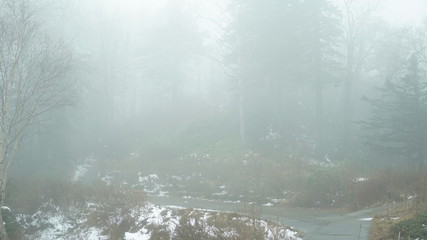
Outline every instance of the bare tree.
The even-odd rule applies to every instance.
[[[2,0],[0,4],[0,204],[3,205],[8,171],[19,148],[29,126],[43,114],[68,103],[69,98],[65,97],[70,85],[67,80],[66,74],[70,66],[71,56],[65,47],[60,43],[53,41],[43,33],[41,27],[36,18],[36,6],[25,0]],[[4,240],[8,239],[3,220],[0,214],[0,239]]]

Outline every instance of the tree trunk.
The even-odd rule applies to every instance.
[[[246,129],[245,115],[244,100],[244,92],[243,87],[242,78],[243,77],[239,76],[239,134],[241,146],[244,147],[242,148],[246,147],[247,142]]]
[[[319,76],[316,80],[315,88],[316,100],[316,124],[315,141],[316,145],[315,152],[315,156],[318,160],[323,159],[325,152],[324,154],[325,149],[324,138],[324,127],[323,118],[324,120],[323,113],[323,93],[321,79]]]
[[[241,56],[242,52],[242,42],[240,37],[240,33],[238,33],[236,41],[237,45],[237,51],[236,60],[238,68],[237,70],[238,84],[238,91],[239,97],[238,101],[239,113],[239,130],[240,144],[243,150],[247,145],[247,135],[246,131],[245,110],[245,105],[244,100],[245,102],[244,91],[245,91],[243,79],[243,73],[242,69],[243,69]]]
[[[3,153],[0,157],[0,208],[4,207],[3,206],[4,201],[5,191],[6,180],[4,176],[5,176],[4,160],[4,156]],[[9,240],[9,238],[6,231],[5,225],[2,214],[0,214],[0,240]]]
[[[315,142],[316,146],[315,151],[315,156],[318,160],[323,159],[325,153],[324,128],[323,103],[323,90],[322,67],[322,63],[321,40],[321,32],[320,20],[321,10],[320,3],[317,2],[315,6],[316,8],[315,15],[316,13],[316,20],[314,46],[315,56],[314,54],[313,64],[315,69],[313,79],[314,83],[315,99],[315,108],[316,113],[315,130]]]
[[[341,149],[342,157],[347,158],[350,152],[351,140],[351,135],[352,129],[351,125],[353,110],[352,96],[353,94],[353,79],[354,79],[352,71],[353,67],[351,60],[347,60],[350,61],[347,65],[347,75],[346,80],[344,86],[344,98],[343,105],[342,140],[342,144]]]

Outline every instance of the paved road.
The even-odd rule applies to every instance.
[[[277,221],[285,225],[292,226],[304,233],[304,240],[368,240],[368,234],[370,223],[371,222],[363,219],[370,218],[377,213],[386,209],[386,207],[377,208],[348,213],[344,213],[333,210],[324,210],[285,208],[262,207],[261,212],[261,218]],[[189,208],[195,208],[235,212],[244,212],[249,206],[239,203],[227,203],[203,200],[174,198],[166,197],[150,197],[149,201],[162,206],[177,206]]]

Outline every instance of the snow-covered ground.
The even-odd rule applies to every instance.
[[[206,210],[190,210],[172,207],[162,207],[147,203],[143,206],[133,208],[128,211],[117,211],[113,213],[101,213],[106,210],[94,203],[89,203],[85,206],[70,206],[66,211],[49,202],[40,207],[38,211],[31,215],[18,214],[17,220],[25,229],[29,239],[40,240],[56,239],[57,240],[80,239],[96,240],[109,239],[113,236],[128,240],[141,240],[158,239],[159,233],[171,240],[189,230],[197,232],[202,235],[220,239],[228,238],[235,239],[242,233],[241,228],[256,226],[267,239],[299,240],[298,233],[293,229],[262,220],[254,220],[246,216],[230,213],[222,213]],[[230,223],[224,226],[220,219],[227,215]],[[125,230],[116,226],[127,226]],[[98,219],[103,217],[106,219]]]
[[[138,173],[134,182],[129,184],[122,182],[129,189],[116,192],[122,196],[117,197],[106,192],[94,193],[75,200],[47,201],[34,212],[25,214],[15,212],[16,220],[22,228],[28,239],[41,240],[47,240],[54,239],[59,240],[78,239],[99,240],[114,239],[137,240],[160,239],[182,239],[183,235],[196,233],[200,236],[216,239],[239,239],[242,235],[250,233],[255,229],[267,239],[300,240],[297,230],[273,222],[262,220],[235,213],[201,209],[189,209],[172,206],[158,206],[147,202],[143,199],[132,195],[134,191],[142,191],[158,195],[167,195],[166,189],[167,185],[160,183],[161,179],[157,174],[148,174]],[[70,180],[75,183],[84,181],[88,174],[92,174],[91,169],[97,161],[92,158],[88,158],[80,164],[75,166],[75,172]],[[166,176],[168,180],[172,179],[179,184],[199,177],[196,173],[190,176]],[[116,181],[117,173],[106,173],[97,176],[108,185]],[[217,195],[227,195],[227,185],[220,185]]]

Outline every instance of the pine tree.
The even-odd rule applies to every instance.
[[[420,63],[416,54],[412,54],[408,60],[405,67],[394,77],[387,79],[381,91],[381,97],[378,99],[365,99],[372,105],[372,115],[370,120],[361,123],[364,128],[370,133],[366,137],[366,143],[374,149],[385,153],[398,155],[422,166],[424,163],[426,153],[427,125],[426,116],[427,118],[427,84],[424,73],[420,67]]]
[[[242,142],[248,141],[253,143],[264,136],[271,127],[281,135],[291,137],[296,130],[292,126],[306,125],[299,122],[290,114],[292,110],[285,107],[290,104],[285,102],[286,94],[291,85],[309,85],[315,89],[316,99],[316,123],[313,130],[318,146],[318,155],[323,156],[324,149],[323,144],[323,85],[331,79],[331,74],[336,67],[336,39],[339,33],[339,11],[327,0],[311,1],[281,1],[275,0],[269,1],[253,0],[247,1],[235,0],[230,3],[230,22],[226,40],[231,49],[227,57],[229,65],[235,66],[234,76],[239,97],[239,104],[241,135]]]

